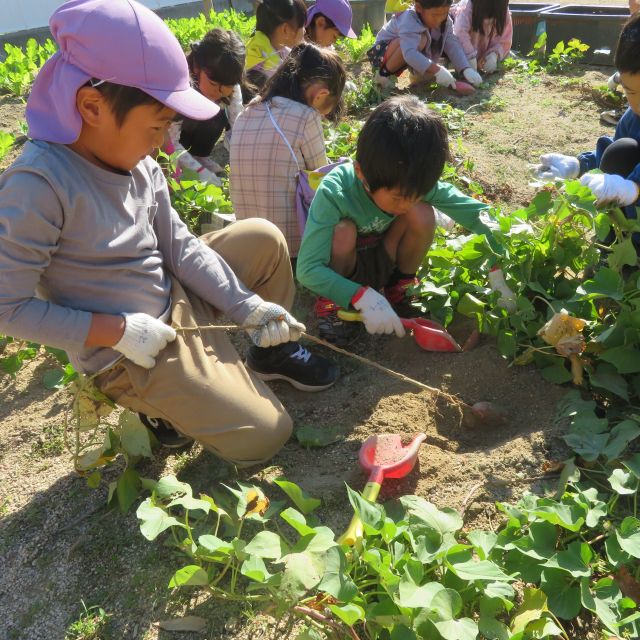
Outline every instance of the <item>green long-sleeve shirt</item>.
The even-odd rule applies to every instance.
[[[297,279],[306,287],[317,294],[328,298],[343,307],[348,307],[353,296],[361,285],[342,276],[329,267],[330,257],[334,228],[342,219],[349,219],[355,223],[359,234],[384,233],[396,217],[386,213],[376,206],[357,177],[353,163],[346,163],[337,167],[324,177],[312,202],[297,260]],[[492,231],[480,220],[480,213],[487,210],[489,206],[464,194],[448,183],[437,182],[433,189],[421,199],[449,216],[456,222],[474,233],[486,235],[489,241],[493,243]]]

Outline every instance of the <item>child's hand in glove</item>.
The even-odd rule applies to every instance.
[[[498,54],[495,52],[490,52],[485,58],[483,68],[484,72],[489,74],[493,73],[497,70],[498,58]]]
[[[578,177],[580,170],[580,164],[577,158],[557,153],[548,153],[540,156],[540,164],[533,167],[533,171],[536,176],[541,179],[551,180],[555,178],[573,179]]]
[[[480,85],[483,81],[481,75],[476,71],[470,67],[463,70],[463,75],[466,81],[476,87]]]
[[[205,183],[210,184],[217,186],[221,186],[222,182],[220,178],[212,172],[207,169],[203,167],[197,171],[199,180]]]
[[[246,330],[254,344],[260,347],[272,347],[286,342],[299,340],[302,332],[306,331],[306,327],[292,316],[281,306],[270,302],[264,301],[245,319],[244,324],[248,326]]]
[[[596,198],[596,205],[599,206],[603,204],[610,203],[622,206],[626,206],[635,203],[638,198],[640,190],[640,186],[635,182],[613,174],[586,174],[580,179],[581,184],[589,187]]]
[[[439,70],[435,73],[435,79],[436,83],[440,86],[456,89],[456,81],[453,75],[444,67],[440,66]]]
[[[620,79],[619,72],[617,71],[609,77],[607,83],[608,89],[611,91],[616,91],[618,86],[620,83]]]
[[[379,293],[370,287],[362,287],[355,295],[352,299],[353,306],[361,313],[363,322],[368,333],[373,334],[388,334],[395,333],[399,337],[405,336],[405,330],[400,319],[392,308],[387,299]]]
[[[155,356],[170,342],[176,340],[176,333],[174,329],[160,320],[144,313],[124,314],[125,328],[123,335],[113,348],[121,353],[127,358],[136,364],[150,370],[155,364]]]

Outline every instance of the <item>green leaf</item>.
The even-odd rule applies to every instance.
[[[102,476],[99,470],[94,470],[87,478],[87,486],[92,489],[96,489],[100,484]]]
[[[315,533],[313,528],[306,524],[306,518],[298,511],[290,507],[280,513],[280,517],[293,528],[302,536]]]
[[[132,469],[126,469],[120,476],[117,481],[116,488],[116,495],[121,513],[126,513],[138,497],[140,491],[141,485],[139,474]]]
[[[247,544],[244,550],[247,554],[269,559],[278,560],[288,553],[288,547],[282,538],[276,533],[268,531],[261,531]]]
[[[546,562],[543,566],[569,573],[574,578],[583,576],[587,577],[591,575],[591,571],[584,559],[590,560],[590,550],[588,545],[577,542],[570,543],[567,549],[559,551]]]
[[[441,636],[446,640],[476,640],[478,633],[478,625],[472,620],[468,618],[460,618],[440,621],[436,621],[434,624]]]
[[[507,575],[493,562],[487,560],[479,561],[469,560],[469,561],[457,563],[448,563],[453,572],[461,579],[469,581],[481,580],[498,581],[509,581],[512,579]]]
[[[331,604],[329,607],[332,612],[349,627],[353,626],[357,621],[364,620],[365,614],[364,609],[358,605],[353,603],[349,603],[341,606]]]
[[[584,523],[585,510],[576,504],[564,504],[546,499],[540,499],[536,507],[532,512],[532,514],[543,520],[575,532],[579,530]]]
[[[626,239],[613,245],[611,252],[608,257],[609,266],[616,271],[620,271],[624,265],[634,266],[638,263],[638,258],[635,247],[631,238],[626,238]]]
[[[133,456],[153,457],[150,444],[148,432],[146,428],[135,414],[126,409],[121,415],[119,421],[121,443],[123,448],[128,455]]]
[[[465,293],[459,302],[456,310],[462,315],[470,317],[474,317],[484,312],[485,303],[480,300],[469,293]]]
[[[616,537],[619,544],[623,551],[636,558],[640,558],[640,520],[631,516],[627,516],[622,522],[619,529],[616,532]]]
[[[574,581],[571,576],[557,569],[544,569],[542,573],[541,586],[547,596],[549,609],[558,617],[569,620],[577,616],[581,608],[580,589],[574,585]]]
[[[339,440],[341,436],[336,429],[332,429],[325,426],[318,427],[310,425],[306,425],[296,428],[294,434],[299,443],[303,446],[309,448],[319,448],[327,446]]]
[[[639,480],[630,472],[626,472],[622,469],[619,468],[614,470],[608,479],[609,483],[615,492],[621,495],[632,495],[638,491]]]
[[[507,626],[501,621],[481,615],[478,622],[479,631],[482,635],[482,636],[488,640],[510,640],[511,635]]]
[[[202,568],[196,565],[188,565],[177,571],[171,579],[168,586],[171,588],[183,586],[203,586],[209,583],[207,572]]]
[[[347,563],[345,554],[339,546],[333,546],[327,550],[324,556],[324,573],[320,582],[316,589],[331,595],[341,602],[349,602],[358,594],[358,589],[348,574],[347,569]]]
[[[640,427],[636,421],[632,420],[623,420],[611,430],[610,438],[603,452],[603,454],[610,460],[618,459],[626,450],[630,442],[631,442],[640,436]]]
[[[184,527],[184,525],[161,508],[153,505],[150,498],[147,499],[141,503],[136,512],[137,518],[142,521],[140,528],[142,535],[149,540],[154,540],[161,533],[172,526]]]
[[[522,603],[514,615],[511,622],[511,630],[514,634],[524,632],[528,624],[539,619],[548,611],[547,598],[544,592],[538,589],[525,587],[523,591],[524,594]]]
[[[279,590],[278,596],[287,603],[297,603],[306,593],[317,585],[320,581],[323,569],[322,562],[313,554],[303,552],[289,554],[281,559],[285,566]]]
[[[364,525],[367,525],[376,531],[380,531],[384,524],[385,513],[382,506],[364,499],[359,493],[353,490],[346,484],[349,500],[354,510],[360,517]]]
[[[609,391],[621,397],[628,402],[628,386],[626,381],[616,370],[614,366],[608,363],[600,363],[595,372],[590,375],[590,381],[592,385]]]
[[[262,583],[268,580],[271,576],[262,558],[255,556],[249,556],[241,565],[240,573],[257,582]]]
[[[418,496],[409,495],[400,497],[400,502],[407,512],[410,518],[410,522],[424,525],[436,531],[442,536],[447,533],[455,533],[461,529],[463,523],[460,514],[455,510],[448,508],[444,508],[440,509],[431,503]]]
[[[621,300],[623,296],[623,282],[621,276],[613,269],[602,267],[596,273],[592,279],[586,281],[582,284],[582,288],[590,299],[599,297],[610,298],[614,300]]]
[[[223,540],[212,534],[205,534],[198,537],[198,544],[207,552],[210,554],[216,554],[227,555],[233,551],[234,547],[230,542]]]
[[[570,371],[564,366],[564,360],[559,360],[557,364],[541,369],[541,374],[544,379],[554,384],[562,384],[571,381],[572,375]]]
[[[587,461],[595,461],[599,456],[603,454],[605,450],[610,437],[607,433],[594,434],[586,431],[578,431],[570,433],[563,437],[568,446],[576,453]]]
[[[160,479],[157,484],[154,491],[156,496],[161,499],[167,498],[175,494],[187,494],[191,495],[192,491],[190,485],[186,483],[178,481],[174,475],[169,475]]]
[[[640,479],[640,453],[636,453],[632,458],[622,461],[622,463],[636,478]]]
[[[436,594],[445,589],[443,585],[437,582],[430,582],[423,585],[418,585],[409,572],[405,570],[400,580],[397,601],[399,605],[403,607],[416,608],[429,607]]]
[[[300,487],[294,483],[283,479],[276,479],[274,481],[287,495],[294,503],[299,510],[305,515],[309,514],[321,505],[321,500],[310,496]]]
[[[640,372],[640,350],[627,345],[610,348],[599,355],[600,360],[613,364],[619,374],[627,374]]]

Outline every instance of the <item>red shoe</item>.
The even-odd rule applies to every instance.
[[[337,346],[342,347],[346,346],[353,342],[360,332],[361,327],[361,323],[345,321],[339,318],[337,314],[341,307],[329,299],[324,297],[319,296],[316,301],[314,308],[319,334],[321,338]]]
[[[413,292],[414,288],[418,286],[420,281],[414,276],[413,278],[400,279],[391,285],[387,285],[384,289],[384,295],[399,316],[408,318],[421,316],[421,309],[417,306],[418,298]]]

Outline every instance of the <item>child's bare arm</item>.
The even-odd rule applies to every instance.
[[[94,347],[112,347],[118,342],[124,333],[125,325],[125,320],[123,316],[117,315],[102,314],[94,313],[92,315],[90,327],[85,342],[85,347],[89,348]]]

